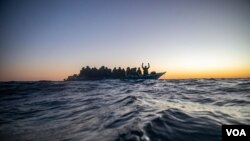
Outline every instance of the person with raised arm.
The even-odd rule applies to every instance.
[[[148,69],[150,68],[150,64],[148,62],[148,66],[144,66],[142,62],[143,75],[148,75]]]

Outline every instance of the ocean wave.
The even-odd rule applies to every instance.
[[[222,124],[250,124],[250,79],[195,79],[191,80],[103,80],[75,82],[57,82],[49,81],[27,82],[0,82],[0,139],[4,141],[29,140],[39,140],[43,141],[52,140],[91,141],[95,140],[134,141],[156,141],[167,140],[172,141],[197,140],[221,140],[221,133],[220,129]]]

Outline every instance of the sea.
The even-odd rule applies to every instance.
[[[250,79],[185,79],[183,80],[106,80],[84,81],[43,81],[21,82],[0,82],[0,140],[3,141],[221,141],[221,125],[250,124]]]

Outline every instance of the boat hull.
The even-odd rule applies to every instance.
[[[167,72],[163,72],[161,73],[151,74],[147,75],[137,76],[128,76],[124,78],[126,79],[158,79]]]
[[[110,79],[136,79],[134,80],[141,79],[155,79],[155,80],[160,78],[160,77],[166,73],[167,72],[163,72],[159,73],[151,74],[147,75],[143,75],[139,76],[135,75],[126,76],[121,78],[92,78],[92,79],[80,77],[76,77],[68,79],[63,80],[65,81],[82,81],[91,80],[95,80]]]

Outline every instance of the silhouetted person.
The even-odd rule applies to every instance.
[[[131,75],[137,75],[137,68],[131,68]]]
[[[130,67],[127,67],[126,72],[126,74],[127,76],[131,74],[131,72]]]
[[[122,67],[119,67],[117,73],[118,71],[118,78],[122,78],[123,76],[123,72],[121,68]]]
[[[113,78],[117,78],[117,74],[118,70],[115,68],[117,67],[115,67],[112,72],[112,74]]]
[[[85,67],[83,67],[80,72],[79,75],[79,77],[84,77],[86,70],[85,72]]]
[[[143,66],[143,63],[142,63],[143,75],[148,75],[148,69],[150,68],[150,64],[148,62],[148,66]]]
[[[125,71],[124,67],[121,71],[122,76],[120,77],[124,78],[126,74]]]
[[[140,69],[140,67],[138,67],[137,73],[139,76],[143,74],[142,73]]]

